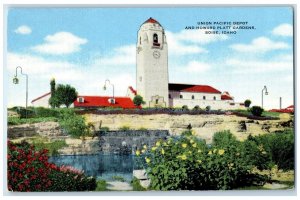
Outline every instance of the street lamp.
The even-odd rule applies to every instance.
[[[110,80],[106,79],[108,80],[105,80],[105,84],[103,88],[105,91],[107,87],[106,86],[107,81],[110,85],[112,85],[113,89],[113,95],[111,101],[111,102],[113,105],[115,101],[114,100],[114,85],[112,84],[111,84]]]
[[[265,85],[264,88],[262,90],[262,109],[263,107],[263,98],[264,92],[265,90],[265,95],[268,95],[267,87]]]
[[[20,73],[25,76],[26,76],[26,105],[25,109],[26,117],[27,119],[27,113],[28,97],[28,75],[22,72],[22,67],[18,66],[17,68],[16,66],[16,71],[15,75],[13,79],[13,83],[15,84],[19,84],[18,74],[17,73],[19,68],[21,71]]]

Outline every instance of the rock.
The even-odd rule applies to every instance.
[[[140,180],[140,185],[144,188],[146,189],[149,188],[151,182],[149,181],[151,180]]]
[[[147,180],[148,178],[145,170],[133,170],[133,177],[135,177],[140,180]]]
[[[240,121],[239,124],[239,128],[238,132],[246,132],[247,130],[246,122],[244,121]]]
[[[127,182],[115,181],[110,181],[112,182],[107,182],[107,186],[108,184],[107,188],[108,190],[119,191],[129,191],[133,190],[132,186]]]

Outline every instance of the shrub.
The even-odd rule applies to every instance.
[[[110,130],[109,127],[101,127],[100,130],[101,131],[105,132]]]
[[[251,100],[247,99],[247,101],[246,99],[244,103],[245,107],[249,108],[251,103],[252,103]]]
[[[98,180],[97,182],[97,186],[95,190],[96,191],[107,191],[107,182],[104,180]]]
[[[136,95],[133,99],[133,103],[137,106],[139,106],[143,104],[145,104],[145,103],[142,96],[138,95]]]
[[[125,125],[123,126],[122,126],[118,129],[121,131],[126,131],[130,130],[130,127]]]
[[[277,165],[279,169],[288,170],[294,170],[294,152],[295,148],[294,133],[292,129],[288,129],[282,132],[279,132],[263,135],[253,137],[249,137],[245,142],[246,146],[249,150],[249,156],[250,156],[249,160],[252,160],[253,164],[259,168],[257,169],[269,169],[275,165]]]
[[[14,144],[8,141],[8,152],[7,156],[8,164],[7,168],[8,170],[7,174],[8,182],[8,190],[13,191],[19,191],[23,192],[28,191],[79,191],[94,190],[96,186],[96,182],[95,178],[91,177],[86,177],[82,172],[75,169],[71,167],[59,167],[53,164],[48,162],[47,150],[36,151],[33,145],[31,145],[27,142],[23,142],[19,144]]]
[[[220,142],[218,141],[234,141],[234,137],[228,135],[223,138],[228,138],[223,140],[215,138],[215,143],[208,147],[204,141],[190,135],[184,135],[176,139],[170,138],[166,142],[158,141],[155,146],[150,149],[152,150],[147,150],[145,159],[146,163],[145,167],[149,178],[151,179],[151,188],[157,190],[206,190],[231,189],[247,185],[256,184],[264,184],[266,180],[266,177],[250,173],[251,168],[252,166],[247,163],[242,154],[240,143],[236,141],[237,145],[231,146],[232,143]],[[141,151],[144,152],[145,148]]]
[[[258,106],[253,106],[252,108],[251,106],[250,112],[255,116],[261,116],[264,110],[264,109]]]
[[[182,108],[184,110],[189,110],[187,105],[183,105]]]
[[[200,110],[201,110],[199,106],[200,105],[197,105],[192,109],[197,111]]]
[[[88,127],[85,123],[85,119],[81,116],[80,115],[76,115],[74,111],[69,109],[62,109],[60,113],[60,118],[59,123],[63,130],[65,132],[75,138],[86,137],[84,136],[89,135],[89,131],[90,131]]]
[[[42,107],[38,107],[34,109],[35,115],[35,117],[59,117],[59,113],[60,114],[58,110],[54,109],[51,109]]]
[[[206,106],[205,110],[208,111],[212,110],[211,109],[211,106]]]
[[[133,186],[133,191],[146,191],[146,189],[145,188],[141,186],[139,179],[138,179],[135,177],[134,177],[131,182],[132,188]]]

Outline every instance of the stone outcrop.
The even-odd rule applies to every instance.
[[[27,124],[18,125],[8,126],[8,133],[7,131],[8,137],[9,139],[13,139],[23,137],[31,137],[35,136],[52,137],[63,136],[65,135],[59,126],[58,122],[39,122],[41,123]]]
[[[89,138],[90,137],[83,139],[65,138],[66,143],[68,146],[58,150],[59,154],[64,155],[79,155],[92,154],[96,154],[100,152],[99,140],[97,137],[93,138]]]
[[[121,127],[126,126],[136,130],[142,129],[161,130],[168,130],[171,135],[178,135],[185,131],[190,124],[196,135],[204,139],[209,143],[212,141],[213,134],[219,131],[228,130],[241,140],[245,140],[250,134],[253,136],[261,134],[265,134],[270,132],[284,130],[287,123],[282,123],[290,120],[289,115],[277,120],[258,120],[248,119],[245,117],[241,117],[234,115],[212,115],[214,114],[206,115],[177,115],[157,114],[149,115],[111,114],[107,115],[88,114],[84,115],[87,121],[92,123],[98,130],[100,123],[102,127],[107,127],[111,130],[119,130]]]

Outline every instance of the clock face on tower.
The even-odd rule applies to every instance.
[[[160,56],[160,52],[158,51],[154,51],[153,54],[154,59],[155,58],[159,58]]]

